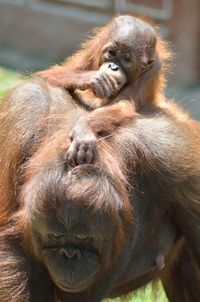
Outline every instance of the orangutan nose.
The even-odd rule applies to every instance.
[[[80,259],[81,255],[81,253],[79,249],[75,248],[64,248],[64,247],[60,249],[59,254],[67,258],[68,259],[78,259],[76,260]]]

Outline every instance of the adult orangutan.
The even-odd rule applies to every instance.
[[[154,110],[149,106],[140,111],[140,115],[134,120],[135,108],[129,103],[121,103],[97,109],[90,113],[76,104],[68,92],[51,86],[43,80],[33,79],[17,87],[8,94],[1,106],[0,133],[0,154],[1,160],[0,185],[0,302],[43,302],[50,301],[98,302],[105,298],[126,294],[154,279],[161,277],[170,302],[198,302],[200,293],[199,277],[200,271],[199,255],[200,251],[199,218],[200,149],[199,126],[177,107],[160,97],[163,74],[160,68],[152,90],[158,105]],[[71,166],[71,158],[77,163],[77,155],[82,157],[81,161],[94,163],[76,167]],[[109,137],[102,139],[104,131],[111,133]],[[69,146],[70,159],[66,160],[66,152]],[[123,120],[130,121],[124,125],[120,125]],[[116,120],[120,112],[122,121]],[[72,143],[67,137],[72,133]],[[96,143],[97,134],[101,139]],[[94,113],[99,120],[94,121]]]

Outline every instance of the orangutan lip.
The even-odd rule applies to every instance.
[[[80,287],[86,282],[83,282],[78,285],[79,286],[73,287],[69,287],[65,285],[64,285],[61,283],[57,283],[58,286],[65,291],[71,292],[75,292],[79,291]]]
[[[70,291],[68,292],[75,291],[78,289],[73,287],[68,287],[64,285],[61,283],[57,283],[57,284],[59,287],[60,288],[65,291]]]
[[[59,283],[57,284],[63,288],[67,289],[71,289],[71,288],[66,286],[61,283]]]

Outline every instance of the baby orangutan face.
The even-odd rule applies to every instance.
[[[132,17],[133,16],[120,16],[116,18],[112,21],[108,27],[108,33],[109,37],[107,42],[102,49],[100,57],[100,65],[106,62],[110,62],[114,63],[122,68],[126,74],[128,78],[129,83],[135,79],[153,64],[156,58],[155,48],[156,44],[156,33],[152,26],[145,22],[140,19]]]

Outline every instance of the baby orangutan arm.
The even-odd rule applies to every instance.
[[[36,73],[36,75],[45,79],[53,86],[63,87],[69,90],[74,91],[78,89],[82,90],[91,89],[95,96],[99,98],[109,98],[114,95],[119,91],[126,81],[126,75],[120,67],[113,63],[105,63],[98,70],[90,71],[85,71],[69,70],[64,66],[56,66],[46,70]],[[105,100],[102,100],[102,103],[105,104]]]
[[[93,111],[86,116],[80,118],[72,130],[70,137],[71,141],[72,141],[67,153],[67,160],[72,163],[76,165],[93,163],[97,157],[97,152],[96,145],[98,139],[97,137],[102,133],[110,133],[118,127],[123,124],[135,118],[140,115],[134,110],[134,105],[127,101],[121,101],[113,105],[99,108]]]

